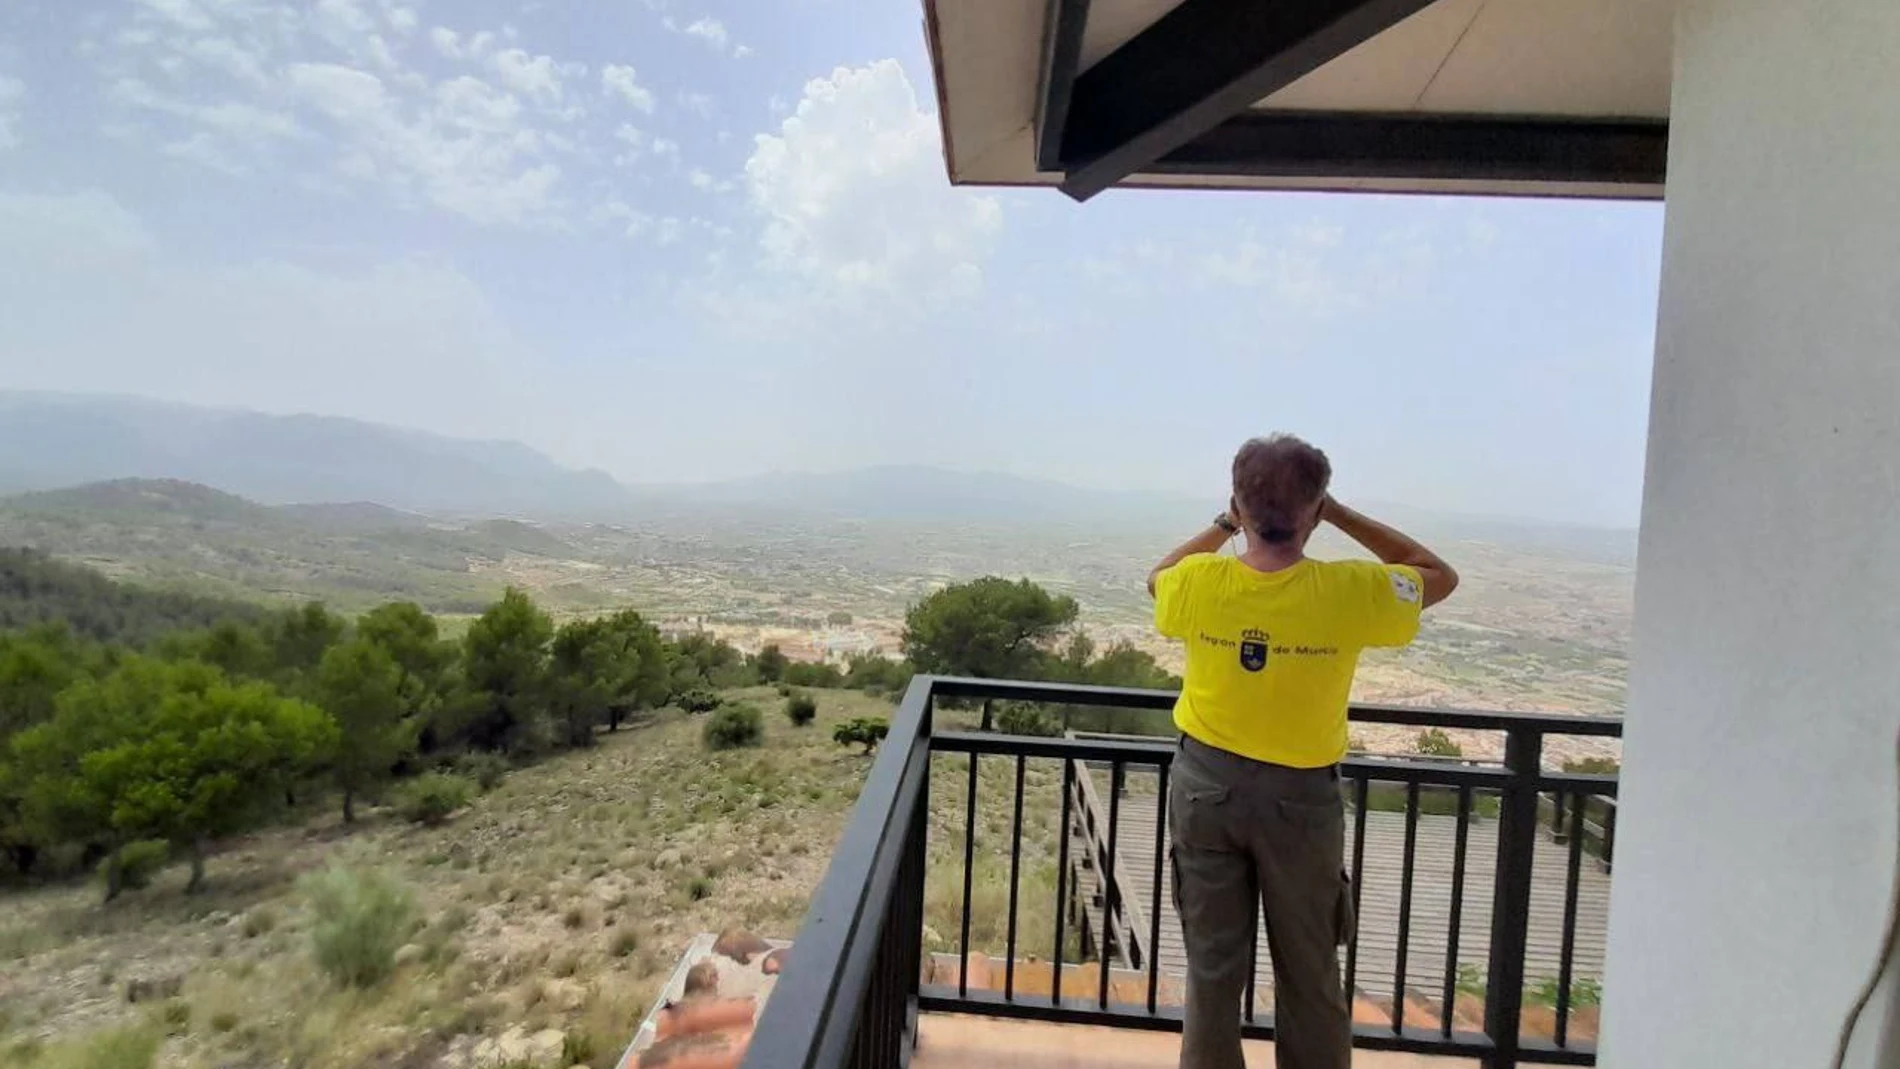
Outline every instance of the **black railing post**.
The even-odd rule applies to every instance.
[[[1501,792],[1498,851],[1486,983],[1485,1030],[1494,1047],[1484,1060],[1485,1069],[1514,1069],[1518,1063],[1525,962],[1535,845],[1540,830],[1538,782],[1541,772],[1542,731],[1517,726],[1507,732],[1505,762],[1509,778]]]

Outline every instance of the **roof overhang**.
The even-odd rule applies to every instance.
[[[1112,186],[1318,190],[1657,199],[1664,192],[1674,0],[923,0],[948,172],[956,185],[1055,185],[1079,201]]]

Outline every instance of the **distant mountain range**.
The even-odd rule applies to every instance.
[[[0,492],[41,490],[123,478],[174,479],[203,484],[266,503],[369,502],[404,510],[500,515],[594,516],[627,513],[634,495],[604,472],[569,469],[518,442],[465,440],[336,417],[270,414],[199,407],[116,396],[0,392]]]
[[[1210,502],[1185,496],[1096,490],[996,473],[973,473],[918,466],[878,466],[824,474],[778,473],[708,484],[628,486],[601,471],[571,469],[518,442],[466,440],[337,417],[273,415],[112,396],[0,391],[0,495],[128,479],[179,480],[250,499],[241,505],[322,506],[310,515],[324,531],[360,534],[428,524],[426,516],[497,517],[612,523],[703,520],[716,524],[850,521],[1004,525],[1024,523],[1172,530],[1204,520]],[[1634,532],[1447,515],[1380,505],[1377,511],[1433,537],[1491,541],[1625,564],[1634,560]],[[271,513],[279,524],[298,515],[291,508]]]
[[[1101,492],[1007,475],[965,473],[925,467],[873,467],[832,474],[773,474],[711,484],[626,486],[601,471],[571,469],[518,442],[466,440],[343,418],[217,409],[128,397],[0,391],[0,495],[127,479],[177,480],[200,484],[266,504],[362,502],[413,512],[621,522],[657,515],[768,513],[782,518],[956,521],[1080,519],[1179,512],[1189,502],[1148,495]],[[381,527],[383,518],[367,511],[363,517]]]

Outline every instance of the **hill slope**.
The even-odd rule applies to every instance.
[[[392,599],[414,600],[440,612],[476,610],[498,595],[504,581],[481,573],[474,562],[500,560],[512,554],[572,556],[563,541],[535,526],[514,521],[489,521],[465,528],[374,505],[267,506],[188,481],[128,479],[0,499],[0,545],[18,545],[103,566],[114,574],[236,597],[323,598],[347,609]]]
[[[271,415],[108,396],[0,392],[0,492],[43,489],[120,478],[170,478],[212,485],[266,503],[368,501],[398,509],[493,514],[597,516],[624,513],[631,496],[604,472],[572,470],[517,442],[464,440],[336,417]]]
[[[93,569],[56,561],[34,550],[0,548],[0,631],[46,623],[64,623],[75,633],[95,640],[141,646],[172,630],[203,628],[228,619],[257,619],[263,610],[251,603],[116,583]]]

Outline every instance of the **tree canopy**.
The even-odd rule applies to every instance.
[[[409,714],[410,703],[404,692],[404,670],[385,647],[362,633],[329,649],[317,667],[313,690],[320,705],[334,720],[340,734],[331,759],[332,774],[342,794],[342,811],[345,822],[355,821],[354,802],[359,794],[389,777],[396,766],[413,752],[423,723]]]
[[[16,766],[25,773],[22,795],[27,825],[70,838],[90,839],[110,852],[133,841],[161,839],[187,850],[194,863],[190,889],[201,884],[203,848],[208,839],[242,830],[263,818],[282,798],[282,784],[316,766],[337,742],[337,723],[316,706],[283,697],[263,682],[233,683],[215,668],[195,662],[168,662],[134,656],[102,679],[82,681],[61,693],[53,719],[17,735],[10,744]]]
[[[997,678],[1039,678],[1048,656],[1046,647],[1077,618],[1078,606],[1072,598],[1052,595],[1027,579],[1014,581],[992,576],[946,587],[920,600],[906,615],[903,652],[919,672]]]
[[[468,715],[463,727],[471,742],[478,748],[490,750],[539,750],[547,741],[548,727],[542,706],[547,681],[548,653],[554,630],[550,618],[523,591],[512,587],[471,625],[462,644]]]

